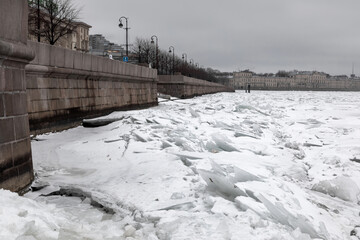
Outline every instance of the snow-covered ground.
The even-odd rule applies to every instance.
[[[243,92],[214,94],[186,100],[172,99],[159,99],[159,106],[143,110],[116,112],[103,118],[119,120],[106,126],[95,128],[79,127],[58,133],[37,136],[32,142],[33,160],[36,173],[35,190],[21,197],[7,191],[0,190],[0,239],[195,239],[294,239],[298,240],[315,239],[360,239],[360,94],[337,92],[269,92],[253,91],[250,95]]]

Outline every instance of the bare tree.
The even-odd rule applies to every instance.
[[[175,55],[174,64],[174,68],[175,72],[178,72],[185,76],[189,76],[209,81],[215,82],[219,82],[219,79],[216,77],[216,73],[221,71],[214,70],[210,68],[199,68],[199,67],[184,61],[179,57]],[[151,43],[150,39],[136,38],[132,51],[138,58],[140,63],[150,63],[155,67],[156,57],[155,53],[156,49],[156,45]],[[159,49],[158,56],[158,60],[157,69],[159,75],[163,75],[170,74],[173,67],[173,54],[166,50]]]
[[[152,63],[152,65],[154,65],[155,57],[155,46],[152,44],[151,43],[149,39],[138,38],[137,37],[133,46],[132,51],[135,55],[137,55],[139,59],[139,63]]]
[[[71,0],[29,0],[29,9],[30,7],[29,16],[29,32],[42,37],[50,44],[53,45],[62,37],[73,32],[76,27],[76,22],[80,13],[81,9],[77,9],[72,3]]]
[[[290,73],[283,70],[279,70],[275,75],[277,77],[289,77],[290,75],[288,74]]]

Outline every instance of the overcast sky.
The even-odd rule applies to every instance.
[[[159,39],[159,48],[166,50],[171,45],[175,47],[175,54],[179,56],[183,53],[200,65],[226,71],[234,71],[248,69],[259,73],[274,72],[281,70],[313,70],[322,71],[332,74],[351,74],[353,62],[355,66],[355,74],[360,76],[360,0],[202,0],[73,0],[77,6],[82,6],[81,20],[91,25],[90,34],[103,34],[108,40],[120,44],[125,44],[125,30],[118,28],[118,19],[122,16],[129,17],[129,35],[131,43],[136,37],[149,38],[153,35],[157,35]]]

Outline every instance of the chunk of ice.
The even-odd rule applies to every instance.
[[[181,199],[185,198],[185,197],[184,193],[178,192],[176,192],[171,195],[171,199]]]
[[[269,213],[264,205],[260,202],[258,202],[252,198],[241,196],[237,197],[236,196],[235,202],[237,206],[241,209],[245,211],[249,210],[249,209],[256,213],[263,218],[268,218],[269,214]]]
[[[259,139],[258,137],[253,135],[249,133],[243,132],[237,131],[239,132],[237,132],[233,135],[236,137],[248,137],[252,138]]]
[[[253,174],[241,169],[237,167],[234,167],[234,171],[235,175],[234,178],[234,182],[238,182],[255,181],[262,181],[259,177]]]
[[[199,169],[198,171],[200,175],[205,181],[211,190],[215,191],[225,196],[233,199],[238,196],[247,196],[247,194],[236,186],[229,177],[223,175],[216,172],[212,172],[205,170],[203,170]]]
[[[213,134],[212,137],[217,147],[223,150],[224,151],[229,152],[238,151],[240,151],[228,143],[229,142],[231,141],[225,136],[221,135],[216,134],[218,135]]]
[[[285,225],[292,227],[294,229],[299,228],[303,234],[304,233],[308,234],[313,238],[320,238],[324,239],[324,237],[317,232],[309,222],[307,218],[302,215],[299,214],[296,216],[293,215],[283,207],[282,203],[278,202],[275,205],[271,202],[261,194],[258,194],[258,198],[265,206],[271,214],[273,218],[282,224]]]
[[[191,114],[192,117],[196,118],[200,117],[199,113],[195,111],[195,110],[190,107],[189,110]]]
[[[222,149],[217,146],[213,141],[208,141],[205,146],[206,150],[207,150],[212,153],[217,153],[222,151]]]
[[[299,149],[299,144],[295,142],[286,142],[285,145],[286,148],[294,149],[295,150],[299,150],[300,148]]]
[[[130,237],[134,236],[134,235],[136,231],[136,229],[131,225],[126,225],[124,229],[125,230],[123,236],[126,237]]]
[[[327,194],[333,197],[337,197],[343,200],[357,203],[360,199],[360,190],[358,186],[351,178],[342,176],[340,176],[331,180],[327,180],[321,181],[313,186],[312,189],[313,190]]]
[[[146,137],[141,136],[141,134],[137,132],[133,132],[133,134],[135,137],[137,141],[143,142],[147,142],[148,141],[144,138]]]

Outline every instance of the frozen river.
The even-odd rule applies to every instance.
[[[250,95],[243,92],[213,94],[186,100],[172,99],[159,99],[159,106],[143,110],[116,112],[103,118],[119,120],[106,126],[95,128],[79,127],[58,133],[37,136],[32,142],[33,160],[36,173],[35,191],[21,197],[6,191],[0,191],[0,239],[184,239],[294,239],[298,240],[315,239],[360,239],[360,94],[348,92],[269,92],[253,91]]]

